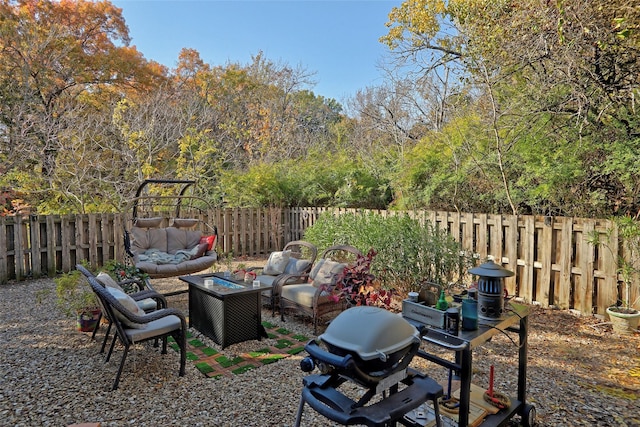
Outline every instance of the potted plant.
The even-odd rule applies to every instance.
[[[92,332],[97,325],[100,316],[100,312],[94,292],[86,285],[82,279],[82,275],[77,269],[55,278],[57,303],[60,308],[66,316],[71,317],[75,316],[77,321],[77,329],[83,332]]]
[[[149,277],[148,273],[143,272],[134,265],[128,265],[115,260],[110,260],[105,264],[104,268],[108,273],[122,288],[125,293],[129,294],[141,291],[149,287],[147,284]]]
[[[606,309],[613,326],[614,331],[621,334],[630,334],[637,331],[640,320],[640,310],[636,309],[635,305],[640,298],[636,298],[632,303],[632,290],[634,286],[638,287],[640,270],[640,223],[631,217],[623,217],[616,220],[617,228],[608,229],[605,234],[607,241],[603,241],[597,231],[592,232],[589,238],[590,243],[596,245],[600,244],[617,256],[617,271],[621,280],[618,281],[618,297],[613,305]],[[618,240],[612,242],[613,233],[617,229]],[[618,251],[619,247],[623,251]]]
[[[376,306],[388,309],[391,305],[393,293],[391,290],[380,289],[380,284],[376,282],[376,276],[371,273],[371,264],[377,253],[372,247],[365,256],[359,256],[353,264],[346,266],[338,276],[332,294],[332,299],[337,302],[344,297],[349,306]]]

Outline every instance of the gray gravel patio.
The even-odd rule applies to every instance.
[[[90,340],[91,334],[74,331],[74,321],[63,316],[55,305],[53,279],[40,279],[0,286],[0,426],[62,426],[83,422],[99,422],[103,426],[290,426],[294,423],[303,376],[298,364],[304,354],[290,357],[231,378],[207,379],[188,361],[185,377],[178,377],[178,354],[170,350],[166,356],[143,343],[129,353],[118,391],[110,391],[121,354],[120,348],[108,364],[98,352],[101,342]],[[640,426],[640,336],[622,338],[613,336],[609,326],[592,317],[576,317],[565,311],[545,310],[533,307],[529,340],[529,401],[536,405],[540,426],[600,426],[605,425]],[[515,390],[517,364],[514,345],[506,336],[498,336],[474,354],[474,383],[486,386],[490,364],[496,364],[496,386],[498,390]],[[285,326],[308,336],[313,336],[309,322],[289,316]],[[304,411],[303,426],[326,426],[331,424],[308,408]],[[439,368],[415,358],[411,365],[441,380],[443,374]],[[232,345],[222,351],[231,356],[255,347],[255,341]],[[168,298],[171,305],[187,311],[186,295]],[[36,299],[43,289],[50,289],[52,293],[37,304]],[[272,321],[270,311],[264,311],[264,319]],[[215,343],[206,342],[210,347],[219,348]],[[181,286],[175,281],[168,286]]]

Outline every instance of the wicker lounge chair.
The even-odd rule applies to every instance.
[[[274,252],[270,255],[269,259],[264,267],[253,267],[246,270],[256,274],[256,279],[262,283],[271,286],[271,290],[262,292],[263,299],[272,309],[272,315],[275,315],[275,310],[279,301],[279,292],[283,285],[287,283],[300,283],[306,281],[317,256],[317,248],[312,244],[308,242],[298,240],[287,243],[282,251]]]
[[[127,294],[137,303],[135,304],[147,313],[167,307],[166,298],[161,294],[151,289],[147,289],[135,293]],[[84,268],[78,269],[87,277],[94,277],[98,283],[105,287],[110,287],[122,290],[121,286],[132,281],[128,280],[118,282],[114,281],[107,273],[101,273],[96,276]],[[97,324],[92,334],[92,339],[94,339],[99,329],[102,318],[106,319],[107,323],[107,327],[100,350],[100,354],[104,353],[105,348],[112,326],[112,321],[107,315],[107,311],[102,306],[101,300],[98,297],[98,303],[101,309]]]
[[[345,309],[347,303],[342,299],[336,302],[330,298],[329,291],[335,285],[338,276],[346,266],[362,254],[357,248],[347,245],[336,245],[325,250],[320,259],[312,269],[309,275],[310,283],[284,283],[280,290],[279,300],[281,319],[285,320],[284,314],[287,309],[297,311],[312,317],[314,330],[314,334],[317,334],[317,324],[320,316],[336,311],[341,311]]]
[[[84,273],[91,287],[98,297],[107,317],[115,327],[115,335],[105,361],[109,361],[117,339],[125,346],[117,374],[111,390],[117,389],[128,351],[132,344],[150,340],[162,339],[162,354],[167,354],[167,337],[172,336],[180,348],[180,362],[179,375],[183,376],[185,372],[186,356],[186,341],[187,325],[184,314],[173,308],[165,308],[149,313],[144,313],[141,309],[133,313],[137,306],[133,300],[129,301],[128,296],[120,297],[118,291],[103,287],[89,271],[78,264],[77,268]]]

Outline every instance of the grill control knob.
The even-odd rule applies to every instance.
[[[314,370],[315,368],[315,364],[312,358],[310,357],[304,357],[300,362],[300,367],[303,372],[310,372]]]

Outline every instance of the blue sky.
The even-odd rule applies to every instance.
[[[313,79],[318,82],[312,89],[316,94],[342,101],[364,87],[381,84],[383,73],[377,66],[389,50],[377,40],[386,33],[385,23],[392,8],[400,5],[402,1],[374,0],[322,0],[318,1],[296,0],[280,1],[268,0],[237,0],[231,1],[211,0],[189,1],[153,0],[112,0],[113,4],[120,8],[129,28],[133,44],[147,59],[154,60],[171,68],[175,67],[180,50],[185,47],[197,50],[204,62],[214,65],[224,65],[230,62],[249,63],[252,55],[262,51],[268,60],[286,63],[293,66],[299,65],[316,74]]]

